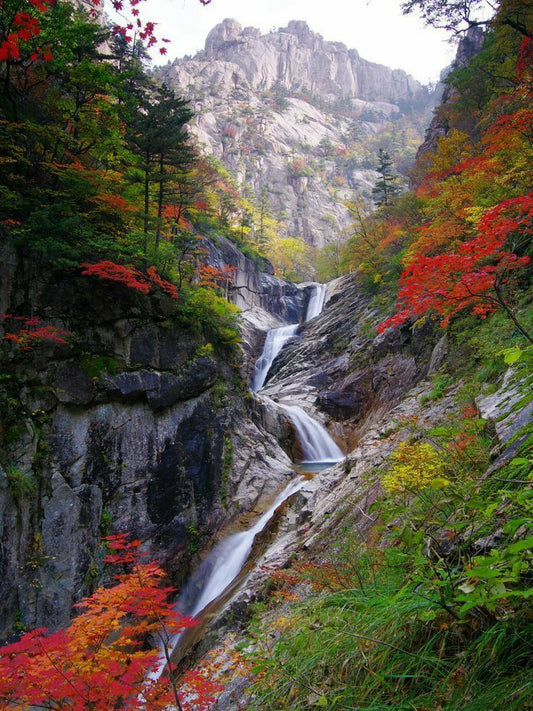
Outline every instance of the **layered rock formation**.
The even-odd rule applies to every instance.
[[[407,328],[389,330],[376,337],[375,326],[380,316],[370,307],[370,301],[352,276],[346,276],[329,283],[324,312],[302,327],[299,336],[287,345],[275,361],[264,390],[267,395],[276,401],[298,404],[328,426],[331,432],[346,448],[354,444],[362,431],[400,401],[402,395],[422,378],[440,366],[446,345],[438,341],[439,335],[429,320],[425,327],[415,332]]]
[[[341,43],[329,42],[310,30],[305,22],[293,21],[285,28],[262,36],[256,28],[243,28],[234,20],[229,19],[212,29],[206,41],[205,50],[194,57],[177,60],[158,70],[157,76],[189,99],[196,114],[193,129],[206,153],[213,155],[232,171],[246,195],[278,220],[282,235],[302,238],[311,245],[319,247],[338,239],[352,221],[345,203],[361,195],[370,200],[376,172],[378,146],[388,148],[400,162],[409,162],[421,137],[415,125],[432,105],[428,90],[402,71],[392,69],[367,61]]]

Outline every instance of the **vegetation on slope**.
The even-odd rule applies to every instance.
[[[531,599],[533,592],[533,519],[532,515],[533,431],[528,418],[518,419],[532,400],[532,360],[531,236],[533,228],[533,196],[531,192],[533,65],[531,4],[503,0],[486,36],[480,55],[448,77],[448,100],[438,109],[441,134],[433,151],[420,155],[413,173],[414,188],[365,217],[355,205],[356,230],[343,251],[343,259],[365,276],[366,286],[382,309],[390,308],[399,288],[397,314],[382,323],[381,330],[403,324],[415,329],[429,318],[437,318],[446,329],[450,345],[446,363],[425,398],[438,401],[455,384],[453,402],[432,427],[422,426],[414,415],[381,435],[393,443],[389,459],[368,474],[368,487],[380,485],[381,494],[368,513],[375,522],[362,528],[355,497],[326,524],[322,540],[287,569],[272,573],[270,600],[257,607],[249,638],[249,660],[255,665],[254,708],[411,709],[527,709],[533,689]],[[513,369],[506,377],[509,418],[515,430],[503,447],[477,408],[476,396],[493,392],[509,364]]]

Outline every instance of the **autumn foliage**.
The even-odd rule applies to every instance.
[[[236,267],[225,265],[220,268],[212,266],[206,263],[200,263],[197,270],[198,285],[216,290],[221,290],[226,294],[231,283],[233,283]]]
[[[154,285],[160,287],[163,291],[174,299],[178,298],[177,286],[163,279],[158,275],[154,266],[149,267],[145,274],[135,267],[120,265],[108,260],[95,263],[83,263],[79,266],[82,268],[82,275],[99,277],[99,278],[124,284],[130,288],[148,294]]]
[[[59,328],[53,325],[42,325],[38,317],[13,316],[10,314],[0,314],[0,321],[9,322],[20,323],[23,327],[14,332],[8,330],[4,335],[4,339],[19,346],[24,350],[30,350],[37,345],[45,342],[61,344],[66,344],[68,337],[72,336],[71,332]]]
[[[79,605],[81,612],[66,629],[50,634],[42,628],[27,633],[18,641],[0,649],[0,708],[36,706],[75,709],[148,708],[165,708],[172,704],[193,710],[206,708],[213,700],[211,694],[220,688],[193,671],[184,677],[182,689],[178,692],[167,660],[163,659],[161,649],[169,650],[170,637],[197,624],[193,618],[179,614],[168,601],[171,589],[162,585],[164,573],[156,562],[143,562],[139,551],[140,541],[129,542],[124,534],[106,539],[111,550],[105,562],[122,567],[112,587],[99,589]],[[153,674],[161,665],[166,665],[166,674]],[[159,646],[152,648],[147,644],[151,640]]]
[[[514,234],[522,241],[533,233],[533,192],[504,202],[485,213],[479,224],[478,235],[473,239],[459,244],[456,251],[432,256],[419,255],[407,266],[402,275],[402,287],[399,294],[396,314],[379,325],[378,330],[382,331],[391,326],[397,326],[412,318],[419,317],[432,310],[443,316],[441,326],[446,326],[453,315],[470,306],[474,314],[484,317],[498,307],[507,308],[501,293],[511,271],[524,267],[531,261],[528,255],[519,256],[505,247]]]
[[[10,31],[2,39],[0,43],[0,61],[18,60],[29,42],[31,51],[30,57],[33,62],[39,57],[49,62],[53,57],[53,53],[49,47],[40,47],[35,41],[41,32],[40,21],[40,16],[55,4],[55,0],[27,0],[29,11],[16,13],[11,19]],[[113,9],[121,14],[126,24],[115,25],[113,29],[115,34],[120,34],[130,43],[136,33],[149,48],[159,42],[168,43],[169,39],[156,37],[154,22],[141,20],[139,7],[143,0],[112,0]],[[90,13],[94,18],[98,16],[98,11],[103,5],[103,0],[89,0]],[[162,45],[159,49],[160,54],[166,54],[166,48]]]
[[[431,150],[421,154],[413,173],[415,186],[410,196],[403,197],[390,209],[380,212],[382,234],[388,234],[387,225],[399,224],[405,236],[394,253],[385,239],[374,239],[373,250],[365,265],[375,272],[375,279],[380,281],[394,257],[403,266],[395,314],[378,325],[379,331],[430,315],[438,315],[444,328],[463,310],[484,318],[497,309],[505,312],[522,338],[533,342],[525,320],[520,313],[523,291],[528,289],[533,227],[533,194],[531,190],[531,164],[533,157],[533,58],[530,19],[525,5],[501,2],[488,41],[466,68],[461,68],[449,78],[449,99],[438,108],[437,118],[445,128]],[[416,214],[408,208],[416,202]],[[493,66],[499,68],[493,73],[487,70]]]

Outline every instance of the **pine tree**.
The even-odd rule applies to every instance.
[[[397,178],[392,169],[392,160],[388,152],[380,147],[378,158],[379,161],[377,169],[379,175],[372,192],[376,204],[379,208],[383,205],[390,205],[392,200],[399,192],[399,187],[397,183]]]

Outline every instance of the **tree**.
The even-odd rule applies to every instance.
[[[422,316],[434,310],[443,317],[441,326],[446,326],[454,315],[470,306],[473,313],[483,318],[496,309],[502,309],[511,319],[517,328],[527,340],[533,343],[533,338],[519,321],[506,295],[510,282],[511,272],[526,267],[531,261],[527,254],[520,256],[506,248],[506,243],[522,251],[533,235],[533,192],[503,202],[485,213],[479,224],[477,236],[471,240],[460,244],[455,252],[429,256],[418,254],[406,268],[401,276],[402,286],[398,296],[396,314],[379,325],[378,331],[404,323],[408,320]]]
[[[401,5],[404,14],[409,14],[416,10],[426,23],[434,27],[448,30],[456,33],[464,31],[471,27],[486,24],[486,20],[480,19],[483,14],[491,5],[486,0],[408,0]]]
[[[195,673],[185,675],[188,703],[177,689],[177,682],[170,658],[172,636],[197,624],[195,619],[179,614],[168,600],[171,589],[162,586],[164,573],[156,562],[143,562],[139,551],[140,541],[128,541],[125,534],[106,538],[110,549],[105,561],[122,569],[115,577],[117,583],[111,587],[98,589],[78,606],[83,610],[66,629],[50,634],[41,628],[24,634],[19,641],[0,648],[0,700],[4,707],[39,706],[52,709],[67,708],[76,710],[122,708],[166,708],[173,704],[181,709],[186,706],[196,710],[206,708],[214,700],[210,694],[221,688]],[[149,676],[163,665],[166,673],[155,678]],[[150,638],[159,644],[156,649],[146,646]]]
[[[276,271],[285,279],[296,281],[302,281],[311,277],[312,272],[311,257],[311,247],[298,237],[291,237],[283,238],[277,237],[270,246],[268,257],[272,263]]]
[[[156,253],[159,245],[165,195],[165,186],[170,177],[169,172],[176,174],[192,161],[192,153],[187,144],[188,136],[183,126],[192,118],[192,113],[188,106],[188,101],[178,98],[172,90],[164,86],[154,88],[140,97],[137,112],[133,119],[133,130],[130,135],[130,141],[140,157],[143,175],[143,193],[144,207],[143,224],[144,242],[143,251],[146,256],[148,249],[149,217],[151,200],[150,189],[152,183],[156,184],[156,226],[155,247]]]
[[[379,207],[383,205],[387,206],[390,205],[393,199],[399,192],[399,188],[397,182],[397,178],[392,169],[392,160],[388,152],[380,147],[378,157],[378,164],[377,171],[380,176],[376,182],[372,192],[375,202]]]

